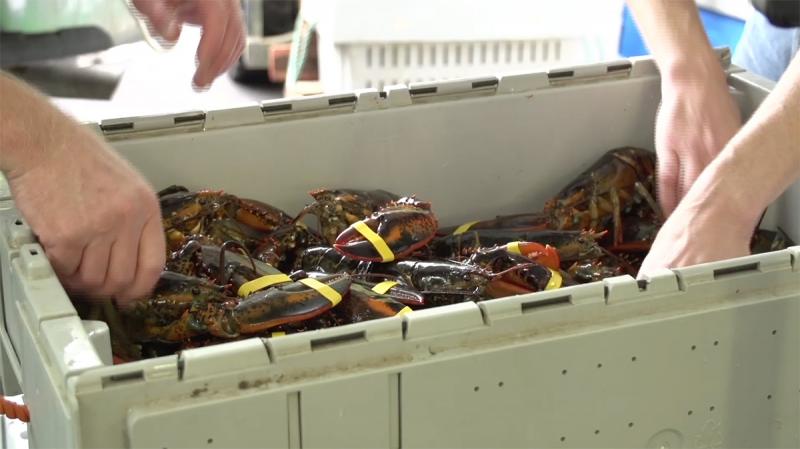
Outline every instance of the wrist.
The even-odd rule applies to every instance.
[[[716,53],[709,46],[708,51],[698,50],[680,53],[672,57],[663,57],[657,62],[662,80],[662,84],[675,88],[680,88],[709,82],[718,83],[725,83],[726,75],[722,65]]]
[[[749,237],[757,225],[764,211],[769,204],[755,189],[741,189],[750,178],[743,175],[745,171],[742,165],[745,161],[738,159],[730,154],[721,154],[705,169],[697,180],[692,186],[682,202],[697,213],[706,214],[715,218],[715,222],[726,229],[719,230],[742,238]]]

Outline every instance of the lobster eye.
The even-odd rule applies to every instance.
[[[199,295],[200,295],[201,292],[199,287],[194,287],[191,289],[191,293],[196,296]]]

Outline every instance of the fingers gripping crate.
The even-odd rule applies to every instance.
[[[320,79],[325,92],[338,92],[361,88],[382,88],[388,85],[479,76],[486,73],[505,74],[616,59],[624,3],[620,0],[603,1],[573,0],[550,2],[535,0],[504,0],[496,1],[460,0],[365,1],[361,0],[303,0],[298,23],[304,31],[296,33],[295,49],[299,49],[299,42],[309,42],[307,33],[316,32]]]
[[[12,206],[0,211],[0,260],[4,322],[32,418],[29,430],[31,447],[167,447],[797,447],[800,443],[800,247],[659,273],[639,282],[627,276],[546,292],[412,312],[403,316],[269,339],[256,338],[185,351],[177,355],[112,366],[77,315],[27,227]],[[415,194],[430,201],[443,224],[528,210],[612,148],[627,144],[651,148],[660,81],[652,60],[632,60],[520,75],[423,84],[350,94],[279,100],[234,109],[109,120],[94,126],[157,187],[181,183],[192,189],[211,187],[266,201],[285,210],[297,210],[307,202],[305,192],[320,185],[377,188]],[[746,118],[768,93],[768,83],[732,67],[727,81]],[[766,217],[796,240],[800,237],[799,185],[794,185]],[[400,175],[388,177],[376,161]]]

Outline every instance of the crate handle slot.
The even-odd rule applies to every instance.
[[[123,122],[125,123],[110,124],[104,125],[100,125],[101,130],[105,132],[109,132],[129,130],[134,130],[134,122]]]
[[[292,111],[292,103],[283,103],[285,104],[269,105],[264,105],[261,107],[262,113],[266,114],[282,112],[288,112]]]
[[[612,72],[630,70],[632,69],[632,64],[630,63],[625,63],[623,64],[609,65],[607,68],[607,72]]]
[[[175,125],[179,125],[194,122],[201,121],[205,120],[205,113],[194,114],[190,115],[174,117],[173,121]]]
[[[364,331],[357,332],[329,337],[310,340],[311,351],[325,349],[323,348],[334,346],[361,341],[366,341],[366,332]]]
[[[353,96],[349,96],[329,99],[328,104],[329,102],[329,106],[333,106],[349,104],[353,104],[357,102],[357,98],[354,94]]]
[[[410,89],[409,92],[412,96],[415,95],[436,94],[438,90],[437,87],[433,86],[432,87],[428,87],[414,88]]]
[[[142,380],[144,380],[144,370],[139,370],[126,373],[118,374],[107,376],[102,378],[102,387],[105,388],[114,384]]]
[[[492,79],[494,80],[488,80],[476,81],[472,83],[471,87],[474,89],[497,87],[499,83],[500,82],[496,79]]]
[[[524,302],[520,304],[521,310],[523,314],[531,312],[535,309],[539,309],[544,307],[548,307],[567,304],[571,304],[571,295],[566,295],[540,300],[536,300]]]
[[[563,71],[551,72],[547,74],[548,78],[548,79],[552,79],[569,78],[574,76],[574,71],[572,70],[566,70],[568,71]]]
[[[757,261],[753,263],[731,267],[716,269],[713,272],[714,279],[716,280],[723,277],[732,275],[744,272],[753,271],[758,271],[760,265]]]

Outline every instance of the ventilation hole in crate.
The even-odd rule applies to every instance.
[[[472,65],[474,62],[474,54],[476,50],[474,43],[470,43],[467,48],[467,58],[468,64]]]
[[[561,57],[561,42],[560,40],[554,42],[554,56],[556,60],[560,61]]]
[[[501,382],[498,382],[498,387],[502,387],[504,386],[504,382],[503,381],[499,381]]]
[[[709,409],[710,412],[713,412],[715,410],[715,406],[710,406]]]
[[[629,422],[628,425],[629,428],[631,428],[635,425],[634,424],[633,422]]]
[[[450,49],[448,44],[444,44],[442,50],[442,64],[445,66],[449,65]]]
[[[474,389],[475,392],[478,392],[479,390],[479,386],[475,386]]]
[[[372,82],[371,80],[367,80],[365,83],[365,87],[367,88],[371,88],[372,86]]]
[[[460,44],[456,44],[454,48],[455,62],[456,66],[461,64],[462,54],[462,48]]]
[[[481,43],[480,46],[480,63],[484,65],[487,61],[487,44],[485,43]]]
[[[396,45],[392,45],[391,48],[391,66],[393,67],[397,67],[398,63],[398,46]]]
[[[767,396],[767,400],[771,400],[772,399],[772,395],[770,394],[768,395]]]
[[[720,345],[719,344],[719,341],[714,341],[713,345],[716,346]]]
[[[562,370],[562,375],[566,375],[568,371],[565,369]]]
[[[632,362],[636,362],[637,361],[637,357],[635,356],[634,355],[631,359]]]
[[[207,444],[212,444],[213,442],[213,438],[208,438],[207,440]]]
[[[778,334],[777,333],[777,330],[772,330],[771,334],[774,335]]]
[[[517,50],[516,63],[520,63],[524,61],[525,42],[518,42],[517,46]]]
[[[566,437],[564,436],[563,435],[560,439],[561,442],[565,442],[566,441]]]
[[[691,411],[690,409],[687,413],[687,415],[691,416],[693,413],[692,409]]]
[[[500,44],[498,43],[494,43],[492,50],[493,57],[493,61],[496,65],[499,61],[500,51]]]
[[[537,56],[537,48],[538,44],[537,41],[532,41],[529,43],[530,49],[530,58],[529,58],[531,62],[536,62]]]
[[[598,369],[603,367],[603,364],[602,363],[598,363],[597,366]]]
[[[383,67],[385,66],[386,58],[386,50],[384,46],[380,46],[378,52],[378,63],[379,67]]]
[[[512,44],[511,42],[507,42],[505,48],[505,61],[508,65],[511,61],[512,51]]]
[[[692,351],[695,351],[696,349],[696,345],[692,345],[691,348]]]
[[[417,47],[417,65],[419,66],[423,66],[424,62],[424,47],[421,43]]]
[[[373,61],[373,48],[370,46],[366,48],[366,52],[365,57],[367,67],[372,67]]]
[[[24,223],[19,219],[16,219],[14,223],[15,225],[20,226]]]
[[[31,256],[37,256],[39,254],[37,250],[33,249],[32,249],[29,251]]]
[[[595,435],[599,435],[600,434],[600,430],[598,429],[597,428],[594,432]]]
[[[542,61],[548,61],[549,55],[549,41],[543,41],[542,44],[543,44],[542,55]]]

